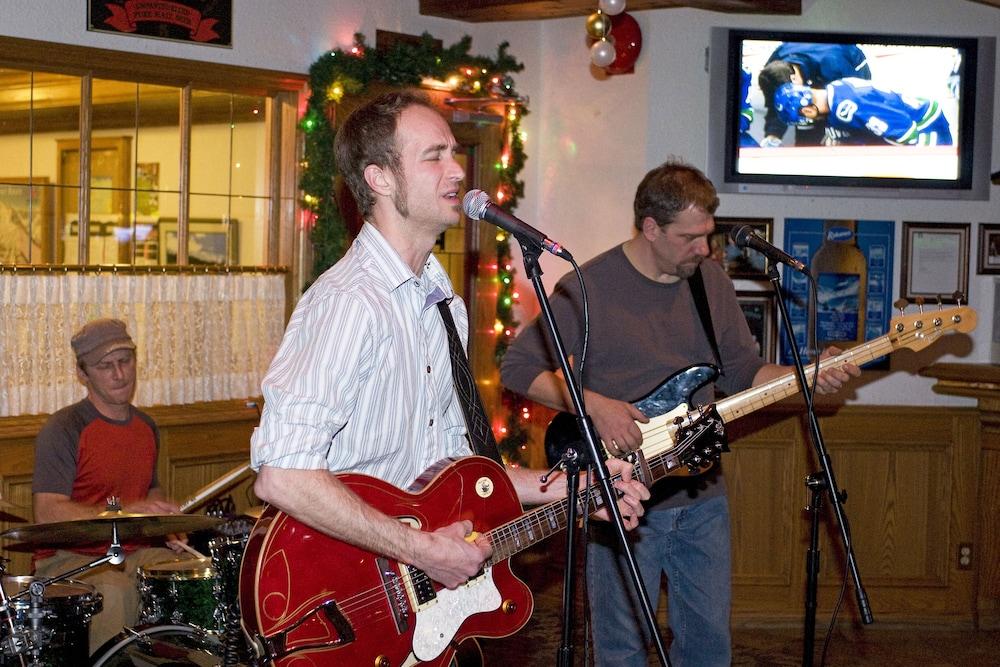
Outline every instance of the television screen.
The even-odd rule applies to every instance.
[[[976,167],[975,152],[989,153],[989,126],[976,128],[976,104],[992,107],[992,67],[985,92],[976,86],[986,78],[981,75],[981,40],[973,38],[900,36],[728,30],[725,36],[725,73],[713,65],[713,74],[724,81],[724,109],[723,142],[714,142],[712,151],[723,150],[723,181],[746,186],[735,191],[754,192],[754,184],[837,188],[850,187],[903,188],[943,192],[936,196],[972,196],[978,175],[988,186],[988,166]],[[722,84],[713,85],[713,104],[719,103],[717,88]],[[988,165],[988,156],[978,155],[980,165]]]

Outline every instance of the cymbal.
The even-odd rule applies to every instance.
[[[29,521],[25,517],[31,514],[30,509],[20,506],[0,498],[0,521],[15,523],[21,523]]]
[[[112,523],[116,524],[120,541],[162,536],[211,528],[223,522],[220,518],[201,515],[169,514],[163,515],[135,514],[117,511],[105,511],[93,518],[69,521],[35,524],[10,529],[0,534],[0,538],[17,541],[22,544],[6,547],[15,550],[19,546],[28,546],[36,548],[44,546],[61,546],[112,542]]]

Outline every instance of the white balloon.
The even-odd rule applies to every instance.
[[[608,15],[613,16],[619,14],[625,10],[626,0],[599,0],[599,7],[602,12]]]
[[[598,67],[606,67],[612,64],[616,57],[616,51],[614,46],[609,40],[599,40],[592,45],[590,51],[591,62]]]

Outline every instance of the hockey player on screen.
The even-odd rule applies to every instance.
[[[793,83],[821,89],[833,81],[849,77],[854,77],[871,80],[872,76],[865,53],[854,44],[801,42],[782,42],[771,54],[758,75],[758,82],[767,108],[764,125],[764,138],[761,142],[761,147],[776,147],[782,145],[782,139],[788,125],[778,117],[773,104],[774,93],[783,83]],[[819,145],[826,142],[825,138],[839,139],[838,132],[824,133],[825,128],[822,122],[817,122],[813,127],[796,129],[794,145]]]
[[[824,119],[829,127],[849,131],[852,137],[877,137],[891,144],[904,145],[951,145],[953,141],[951,129],[938,101],[903,95],[897,92],[875,86],[869,81],[852,77],[833,82],[824,88],[810,88],[806,86],[787,83],[778,88],[774,96],[775,110],[785,123],[807,126],[819,119]]]

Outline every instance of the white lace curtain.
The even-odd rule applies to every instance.
[[[138,373],[137,406],[180,404],[258,396],[261,380],[281,340],[284,327],[285,295],[284,274],[267,273],[157,274],[0,271],[0,417],[50,413],[83,397],[86,392],[75,377],[75,360],[68,341],[81,325],[94,317],[114,317],[124,320],[137,346]]]

